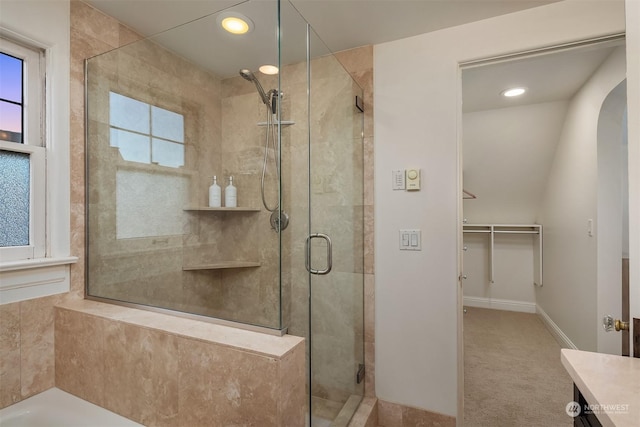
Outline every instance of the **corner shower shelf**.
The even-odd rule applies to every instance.
[[[189,208],[185,208],[184,211],[210,211],[231,212],[259,212],[260,210],[259,208],[245,207],[191,207]]]
[[[206,270],[228,269],[237,268],[247,268],[260,267],[261,263],[257,262],[245,261],[223,261],[221,262],[217,262],[205,264],[183,266],[183,271]]]

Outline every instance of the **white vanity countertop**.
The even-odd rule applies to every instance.
[[[600,405],[593,410],[599,420],[604,427],[614,426],[619,427],[640,427],[640,358],[634,358],[568,349],[561,349],[561,361],[589,405]]]

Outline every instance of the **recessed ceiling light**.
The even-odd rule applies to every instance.
[[[519,87],[515,88],[511,88],[506,90],[501,93],[504,97],[516,97],[522,95],[526,92],[526,89],[522,87]]]
[[[225,12],[227,13],[220,14],[217,19],[218,23],[228,32],[237,35],[245,34],[253,30],[254,26],[252,21],[247,17],[239,13],[235,12]]]
[[[279,70],[277,66],[271,65],[263,65],[259,67],[259,71],[264,74],[269,75],[274,75],[278,74]]]

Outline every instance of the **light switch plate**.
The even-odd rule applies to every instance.
[[[400,250],[404,250],[421,251],[421,230],[417,229],[400,229],[399,232],[399,246]]]
[[[403,170],[393,170],[392,173],[392,190],[405,190],[406,186],[405,181],[405,171]]]

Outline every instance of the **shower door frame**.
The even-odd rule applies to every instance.
[[[320,144],[327,145],[333,141],[323,141],[314,134],[313,71],[314,60],[323,60],[311,57],[313,36],[322,41],[313,31],[311,26],[307,23],[307,78],[308,92],[307,96],[308,162],[308,227],[307,244],[305,245],[309,299],[308,352],[309,361],[308,365],[309,425],[313,427],[314,397],[314,374],[318,369],[314,364],[314,359],[318,358],[316,346],[320,339],[314,332],[314,318],[316,314],[314,303],[316,293],[327,292],[327,286],[333,286],[340,288],[340,281],[332,280],[332,275],[355,275],[358,282],[354,290],[356,307],[350,306],[353,310],[352,315],[360,319],[355,320],[352,345],[360,348],[354,357],[355,366],[342,366],[340,370],[345,371],[354,382],[354,393],[345,401],[337,417],[332,420],[332,426],[346,426],[364,396],[364,185],[364,114],[360,109],[352,122],[359,122],[359,131],[356,137],[349,134],[349,138],[357,139],[360,151],[359,178],[361,190],[357,204],[347,205],[346,209],[353,209],[349,231],[352,232],[359,248],[354,248],[354,267],[353,271],[340,271],[340,258],[332,255],[332,251],[340,251],[340,229],[331,233],[330,228],[335,222],[323,223],[317,219],[318,207],[331,211],[338,217],[335,211],[346,206],[333,206],[323,205],[319,199],[324,195],[314,196],[314,177],[323,176],[322,166],[318,163],[326,163],[327,159],[331,160],[329,155],[322,157],[328,150],[316,147]],[[331,57],[353,84],[358,87],[360,100],[364,92],[331,52]],[[311,243],[316,237],[318,241],[324,240],[325,244],[315,246]],[[325,301],[324,306],[328,304],[338,306],[341,301]],[[355,99],[347,100],[347,104],[352,106],[356,110]],[[331,370],[340,364],[331,363]],[[342,332],[336,328],[336,332],[331,338]],[[320,258],[319,265],[312,265]],[[358,225],[354,218],[361,220]],[[312,256],[315,249],[317,257]],[[343,155],[351,153],[339,152]],[[319,390],[325,388],[318,385]]]

